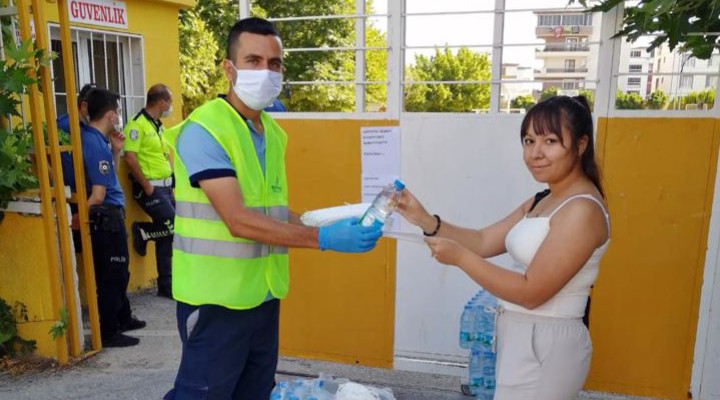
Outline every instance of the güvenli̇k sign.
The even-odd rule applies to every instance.
[[[97,0],[70,0],[68,4],[69,16],[70,21],[78,23],[126,29],[128,28],[127,11],[125,2],[119,1]]]

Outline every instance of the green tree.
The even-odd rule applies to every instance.
[[[489,108],[490,84],[411,84],[406,88],[405,99],[405,107],[407,111],[458,112],[463,112]],[[466,80],[487,81],[491,79],[490,59],[487,53],[474,52],[466,48],[461,48],[455,55],[449,48],[442,50],[436,49],[435,54],[429,57],[421,55],[416,55],[414,64],[408,69],[407,74],[411,81],[447,81]]]
[[[203,21],[205,26],[205,30],[209,31],[216,42],[214,46],[215,50],[215,65],[219,64],[225,57],[225,49],[227,41],[227,35],[230,29],[237,20],[239,11],[238,2],[231,0],[197,0],[194,9],[181,11],[180,17],[181,29],[181,42],[183,33],[182,29],[182,25],[193,25],[193,19],[199,19]],[[181,51],[187,51],[191,54],[198,49],[181,47]]]
[[[700,59],[709,59],[713,50],[718,49],[718,34],[701,34],[705,32],[720,32],[720,0],[639,0],[636,5],[626,6],[623,18],[623,28],[617,35],[627,36],[628,41],[633,42],[644,35],[657,35],[649,46],[649,50],[667,42],[671,51],[679,45],[685,51]],[[599,3],[590,10],[607,12],[620,4],[624,4],[626,0],[599,0]],[[570,0],[570,3],[578,2],[585,6],[596,2],[588,0]]]
[[[324,51],[290,52],[285,54],[285,80],[291,82],[334,81],[354,82],[355,78],[355,51]],[[285,48],[355,47],[355,19],[341,19],[318,19],[299,21],[280,21],[275,23],[280,33]],[[316,85],[286,85],[281,98],[288,108],[295,111],[352,111],[355,107],[355,88],[353,84],[320,84]],[[214,38],[217,47],[215,59],[217,66],[225,57],[227,34],[237,19],[237,2],[224,0],[198,0],[195,8],[181,16],[181,23],[188,27],[186,31],[192,31],[192,14],[198,15]],[[351,0],[329,2],[314,0],[280,2],[268,0],[255,0],[251,3],[252,15],[277,18],[313,15],[346,15],[355,13],[355,2]],[[386,51],[366,51],[366,81],[386,81]],[[386,103],[386,85],[368,85],[366,89],[367,103],[381,107]],[[366,30],[366,42],[368,47],[386,47],[385,34],[369,23]],[[186,52],[188,57],[197,57],[199,50],[195,47],[182,47],[181,51]],[[368,12],[372,12],[372,3],[368,1]],[[219,74],[217,79],[224,81],[223,75]]]
[[[590,110],[594,110],[594,91],[586,89],[580,89],[579,91],[579,95],[584,96],[588,102],[589,106],[590,106]]]
[[[282,36],[285,48],[319,48],[354,47],[356,38],[355,29],[355,19],[319,19],[299,21],[282,21],[275,23]],[[288,53],[285,59],[287,81],[305,82],[316,81],[336,81],[353,82],[355,78],[355,51],[342,50],[325,52],[317,51]],[[351,84],[335,84],[313,85],[289,85],[284,92],[283,99],[291,110],[304,111],[352,111],[355,107],[355,86]],[[259,13],[277,18],[310,15],[351,15],[355,13],[355,2],[351,0],[329,2],[322,0],[305,0],[301,2],[282,2],[274,0],[254,0],[253,4]],[[366,68],[365,81],[386,81],[386,51],[367,51],[365,55]],[[366,26],[366,47],[386,47],[386,36],[369,22]],[[386,85],[373,85],[366,88],[367,103],[385,105],[386,101]],[[372,13],[372,2],[368,0],[366,12]]]
[[[716,95],[715,89],[706,89],[698,94],[698,101],[703,104],[706,104],[708,109],[713,107],[715,98],[715,93]]]
[[[534,105],[536,104],[535,100],[532,95],[522,95],[515,98],[511,100],[511,108],[524,109],[527,111]]]
[[[218,49],[217,41],[202,19],[195,13],[191,11],[184,14],[184,20],[180,27],[180,55],[182,94],[182,109],[184,117],[194,109],[227,89],[227,83],[217,61]]]
[[[667,94],[661,90],[655,90],[648,96],[647,101],[647,105],[649,109],[656,109],[654,110],[663,109],[667,105],[669,98]]]
[[[616,95],[616,109],[643,109],[643,99],[639,94],[635,93],[625,93],[618,91]]]
[[[551,97],[556,96],[558,92],[558,88],[556,87],[548,87],[541,92],[539,101],[543,101],[548,99]]]

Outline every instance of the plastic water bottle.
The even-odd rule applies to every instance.
[[[474,396],[480,393],[480,389],[483,387],[482,354],[479,349],[472,349],[470,358],[469,367],[469,380],[468,384],[470,391]]]
[[[478,388],[476,399],[479,400],[493,400],[496,386],[495,370],[496,360],[496,354],[491,349],[481,351],[482,365],[482,386]]]
[[[474,327],[473,331],[474,339],[473,347],[492,349],[493,345],[495,330],[495,310],[497,303],[496,298],[487,291],[481,290],[475,304],[474,311]]]
[[[495,375],[496,355],[494,351],[495,327],[495,310],[497,303],[497,299],[487,291],[481,290],[478,297],[477,304],[477,311],[475,314],[475,330],[476,339],[473,345],[473,351],[477,351],[479,355],[481,367],[480,374],[483,377],[480,380],[481,384],[477,389],[476,395],[478,400],[492,400],[494,396],[495,386]]]
[[[460,347],[466,349],[471,348],[473,343],[474,315],[473,304],[469,302],[469,303],[465,305],[461,316],[460,323],[460,330],[459,337]]]
[[[371,205],[360,220],[360,224],[364,226],[371,226],[378,222],[382,225],[384,225],[389,216],[395,209],[399,201],[402,191],[406,187],[399,179],[394,181],[394,183],[385,186],[382,190],[376,197]]]

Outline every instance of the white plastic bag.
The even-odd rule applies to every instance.
[[[334,222],[344,219],[354,217],[361,218],[370,206],[372,203],[357,203],[359,204],[354,204],[320,209],[307,212],[301,215],[301,220],[305,225],[318,227],[328,225]]]
[[[366,386],[353,382],[341,384],[336,394],[336,400],[396,400],[392,393],[389,389],[379,389],[372,387]]]

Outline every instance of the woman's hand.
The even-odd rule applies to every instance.
[[[431,237],[433,238],[426,238],[425,241],[430,249],[432,257],[442,264],[459,266],[459,265],[465,257],[470,256],[474,254],[470,250],[453,240],[445,238]]]
[[[420,202],[408,189],[404,189],[396,209],[397,212],[409,222],[421,228],[425,232],[429,233],[434,231],[438,222],[433,216],[429,214]]]

